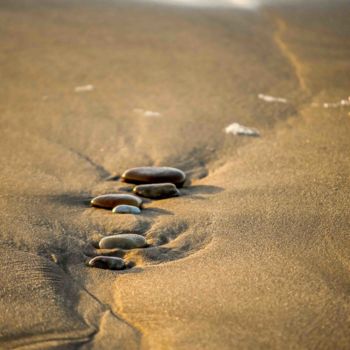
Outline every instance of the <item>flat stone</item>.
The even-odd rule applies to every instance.
[[[172,197],[181,195],[179,191],[175,185],[171,183],[161,183],[157,184],[151,184],[139,185],[134,188],[133,191],[135,194],[148,198],[155,199],[159,199]]]
[[[114,235],[105,237],[101,239],[99,243],[99,247],[102,249],[112,249],[116,248],[125,249],[132,249],[145,247],[148,245],[146,240],[143,236],[136,234],[122,234],[118,235]]]
[[[96,197],[91,200],[91,205],[95,207],[98,207],[107,209],[111,209],[119,205],[125,204],[126,205],[131,205],[137,207],[141,207],[142,203],[141,199],[133,195],[127,194],[104,194],[106,195],[101,195]]]
[[[141,212],[141,211],[138,207],[130,205],[119,205],[114,208],[113,208],[112,212],[114,213],[125,214],[140,214]]]
[[[138,168],[133,168],[126,171],[122,174],[122,179],[124,182],[136,184],[143,184],[166,183],[173,183],[178,187],[182,187],[186,179],[186,176],[184,172],[178,169],[169,167],[136,167]]]
[[[120,270],[125,269],[126,265],[124,260],[118,257],[104,256],[96,256],[88,261],[88,266],[93,267],[101,268],[103,269]]]

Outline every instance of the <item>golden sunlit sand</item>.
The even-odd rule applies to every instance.
[[[132,1],[11,0],[0,4],[1,111],[0,192],[1,215],[0,296],[0,349],[47,349],[347,349],[350,343],[350,297],[348,292],[350,258],[349,225],[350,171],[350,40],[350,7],[346,3],[270,4],[250,11],[236,7],[191,7]],[[172,166],[183,170],[192,181],[179,190],[182,196],[160,200],[146,201],[140,215],[119,215],[107,210],[93,208],[88,204],[92,198],[105,193],[126,193],[132,188],[117,180],[126,169],[140,166]],[[145,236],[149,246],[119,252],[131,268],[121,271],[86,267],[86,256],[96,252],[96,243],[103,237],[120,233],[133,233]],[[256,131],[256,137],[248,137],[250,130]]]

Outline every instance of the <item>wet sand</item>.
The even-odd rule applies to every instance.
[[[0,114],[1,146],[0,197],[0,347],[34,349],[231,349],[236,348],[345,349],[349,347],[350,277],[349,205],[350,163],[350,107],[346,102],[350,93],[350,6],[343,4],[265,6],[258,10],[183,8],[133,2],[55,1],[14,0],[0,5],[0,55],[1,65]],[[183,188],[181,197],[149,202],[140,216],[117,216],[108,211],[90,208],[88,202],[94,195],[128,189],[127,185],[105,179],[132,166],[167,165],[182,168],[192,179],[191,186]],[[128,252],[125,258],[137,264],[131,269],[118,272],[85,267],[84,261],[88,243],[104,236],[126,232],[143,234],[153,246]],[[226,134],[223,129],[235,122],[258,129],[262,135],[256,138]],[[271,102],[258,98],[259,94],[283,98],[288,102]]]

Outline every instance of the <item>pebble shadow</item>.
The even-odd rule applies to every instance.
[[[117,271],[119,275],[120,274],[135,274],[143,272],[144,270],[143,268],[135,266],[136,267],[132,266],[131,266],[127,268],[126,269]]]
[[[144,215],[148,217],[155,217],[163,215],[169,215],[173,216],[174,215],[173,212],[164,209],[158,208],[144,208],[142,211],[142,215]]]
[[[87,194],[85,195],[67,194],[64,194],[60,195],[55,195],[45,196],[47,197],[49,201],[57,203],[61,205],[73,207],[90,207],[90,202],[93,197]]]
[[[112,174],[108,176],[103,179],[103,181],[118,181],[121,177],[121,175],[117,174]]]
[[[193,185],[195,186],[188,187],[181,189],[181,195],[184,196],[193,195],[210,194],[214,194],[222,192],[224,189],[220,187],[216,186],[206,185]]]

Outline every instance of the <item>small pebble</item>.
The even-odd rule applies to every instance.
[[[141,199],[135,196],[128,194],[104,194],[106,195],[101,195],[96,197],[91,200],[91,205],[95,207],[110,209],[122,204],[129,205],[137,207],[141,207],[142,203]]]
[[[97,256],[88,261],[88,266],[93,267],[101,268],[103,269],[120,270],[124,269],[126,267],[125,264],[124,260],[118,257],[104,256]]]
[[[114,208],[113,208],[112,212],[114,213],[125,214],[140,214],[141,212],[141,211],[138,207],[130,205],[119,205]]]
[[[157,184],[151,184],[139,185],[134,188],[133,191],[135,194],[148,198],[155,199],[159,199],[172,197],[181,195],[179,191],[175,185],[171,183],[161,183]]]
[[[131,249],[140,248],[148,246],[146,239],[142,236],[137,234],[122,234],[118,235],[114,235],[105,237],[101,239],[99,243],[99,247],[102,249],[111,249],[116,248],[127,249]]]
[[[124,182],[136,184],[142,184],[165,183],[172,183],[179,187],[182,187],[186,179],[186,176],[184,172],[178,169],[169,167],[139,167],[137,168],[133,168],[126,171],[122,174],[122,179]]]

